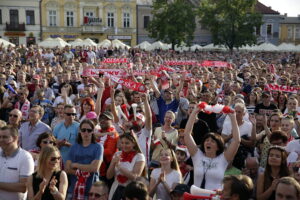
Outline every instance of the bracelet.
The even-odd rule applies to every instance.
[[[53,195],[56,195],[58,192],[58,190],[55,186],[55,191],[53,192],[49,192]]]

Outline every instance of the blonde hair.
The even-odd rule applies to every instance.
[[[163,148],[162,150],[161,148],[160,155],[162,151],[169,151],[171,155],[172,159],[171,164],[170,164],[172,169],[176,170],[176,171],[180,172],[180,170],[176,156],[173,150],[168,148]]]
[[[39,155],[38,163],[37,168],[37,175],[40,177],[44,177],[46,172],[46,165],[47,165],[52,154],[52,153],[57,152],[58,152],[60,156],[60,152],[57,147],[53,146],[47,146],[43,148]],[[56,172],[60,170],[60,164],[53,170]]]

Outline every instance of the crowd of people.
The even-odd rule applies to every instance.
[[[4,48],[0,46],[0,199],[13,200],[60,200],[64,199],[73,200],[97,199],[106,200],[140,200],[157,199],[166,200],[197,199],[193,194],[184,196],[185,193],[191,193],[191,185],[214,192],[223,200],[245,200],[249,199],[266,200],[300,199],[300,104],[300,54],[289,52],[210,52],[206,51],[182,52],[157,50],[148,52],[137,49],[105,49],[94,47],[43,48],[35,46],[26,47],[22,45]],[[200,101],[210,105],[226,105],[232,110],[228,114],[221,112],[209,112],[199,105]],[[228,65],[213,64],[205,67],[198,64],[204,61],[220,61]],[[181,61],[176,63],[169,66],[167,61]],[[104,62],[108,58],[114,58],[109,62]],[[91,69],[98,73],[92,75]]]

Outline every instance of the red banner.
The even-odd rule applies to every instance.
[[[125,58],[105,58],[102,63],[129,63],[129,59]]]
[[[230,67],[230,64],[226,62],[222,61],[212,61],[206,60],[201,63],[199,63],[200,66],[205,67]]]
[[[274,84],[268,84],[265,86],[265,90],[268,91],[281,91],[285,92],[292,93],[296,94],[299,89],[299,88],[287,86],[285,86]]]
[[[187,65],[197,65],[198,62],[196,61],[165,61],[164,64],[170,66]]]

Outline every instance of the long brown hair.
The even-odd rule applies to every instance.
[[[273,180],[272,175],[272,168],[269,163],[269,159],[270,151],[273,150],[277,150],[281,152],[281,163],[279,173],[280,178],[282,177],[289,176],[289,170],[287,166],[287,155],[286,150],[279,146],[271,146],[268,151],[267,162],[264,174],[264,191],[266,191],[271,185]]]

